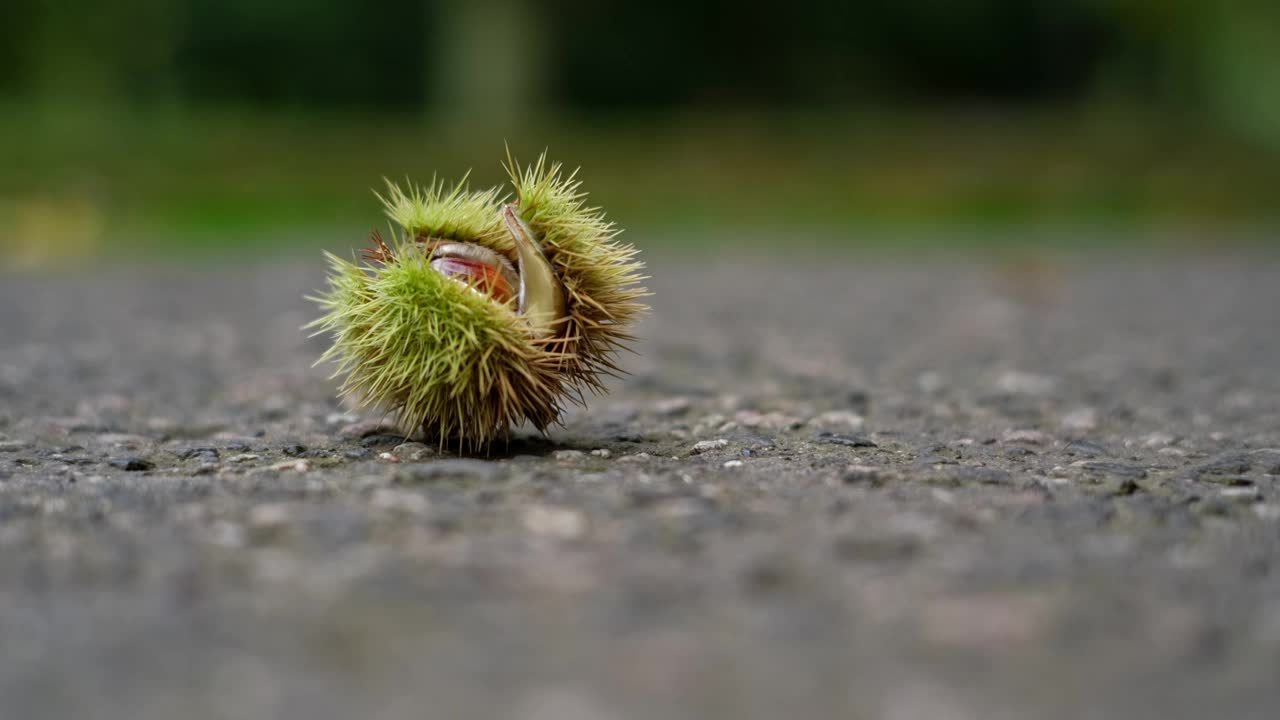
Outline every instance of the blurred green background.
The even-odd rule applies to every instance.
[[[92,4],[72,0],[5,0],[0,7],[0,240],[6,264],[26,267],[144,252],[244,254],[357,242],[382,221],[370,191],[384,177],[458,177],[470,167],[476,183],[498,182],[505,143],[527,160],[548,146],[553,156],[582,169],[589,190],[640,243],[803,242],[1001,247],[1045,243],[1141,241],[1208,244],[1269,239],[1280,215],[1280,4],[1272,0],[797,0],[787,3],[734,4],[665,0],[610,3],[597,0],[459,0],[453,1],[147,0]]]

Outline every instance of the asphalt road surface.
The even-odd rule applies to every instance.
[[[1000,261],[718,254],[652,258],[654,300],[627,377],[544,438],[523,429],[489,458],[459,458],[411,443],[336,401],[327,369],[310,367],[325,343],[298,330],[316,312],[302,296],[322,283],[319,258],[197,270],[146,268],[0,276],[0,718],[491,718],[542,720],[780,718],[1272,718],[1280,716],[1280,257],[1264,256]]]

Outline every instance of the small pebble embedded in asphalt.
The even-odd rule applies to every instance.
[[[116,458],[109,461],[110,465],[115,468],[130,472],[146,471],[154,468],[154,463],[147,459],[130,456],[126,457]]]

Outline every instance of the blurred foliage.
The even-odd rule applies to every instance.
[[[727,8],[721,3],[680,0],[604,3],[593,0],[385,0],[380,3],[235,0],[130,0],[87,8],[77,0],[6,0],[0,14],[0,94],[57,98],[107,96],[135,101],[232,102],[237,104],[388,109],[432,108],[485,95],[480,85],[501,85],[491,96],[515,94],[557,108],[620,110],[712,105],[816,107],[887,102],[1069,103],[1112,94],[1181,111],[1194,109],[1225,118],[1273,111],[1280,93],[1273,79],[1280,68],[1280,5],[1270,0],[965,0],[804,0],[787,4],[747,3]]]
[[[5,0],[0,9],[0,242],[26,248],[17,258],[80,253],[120,236],[239,237],[367,226],[377,210],[367,190],[384,174],[458,174],[476,163],[478,181],[495,182],[504,138],[526,156],[549,145],[556,156],[583,165],[598,199],[631,225],[736,228],[1045,224],[1240,225],[1275,222],[1280,139],[1280,4],[1270,0],[861,0],[804,0],[783,5],[661,1],[604,3],[593,0],[386,0],[380,3],[235,0],[130,0],[91,7],[73,0]]]
[[[533,124],[507,136],[516,154],[526,161],[548,144],[554,156],[581,165],[588,190],[635,238],[792,244],[823,236],[846,242],[930,240],[973,243],[977,229],[986,243],[1043,241],[1043,232],[1074,231],[1072,237],[1105,241],[1118,226],[1130,237],[1144,232],[1225,239],[1280,220],[1273,189],[1280,185],[1280,164],[1260,161],[1252,144],[1218,137],[1186,143],[1186,130],[1107,114],[1084,116],[1058,112],[1019,116],[979,113],[905,117],[898,114],[810,114],[629,116],[610,122]],[[373,115],[202,113],[58,113],[46,122],[20,121],[31,133],[0,122],[0,216],[1,240],[21,246],[29,265],[74,256],[123,238],[163,251],[175,241],[232,254],[265,252],[262,243],[288,240],[333,248],[362,243],[369,230],[384,224],[371,191],[385,174],[425,180],[435,173],[455,179],[472,167],[478,186],[501,182],[502,143],[490,134]]]

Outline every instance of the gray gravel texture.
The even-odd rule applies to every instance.
[[[697,718],[1277,718],[1280,707],[1280,259],[1274,257],[1001,261],[799,257],[651,257],[653,306],[628,377],[544,438],[523,429],[489,458],[457,458],[405,440],[334,399],[335,384],[311,364],[324,345],[298,330],[315,312],[301,296],[321,286],[320,262],[280,259],[233,267],[0,275],[0,717],[7,718]]]

